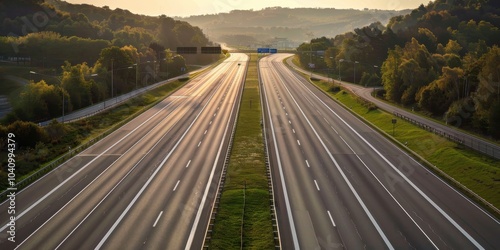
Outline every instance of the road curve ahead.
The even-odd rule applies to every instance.
[[[494,249],[500,247],[500,222],[491,216],[415,161],[398,148],[332,100],[282,63],[288,54],[275,54],[261,59],[259,64],[268,150],[275,187],[275,197],[283,249],[333,249],[337,248],[358,249],[451,249]]]
[[[248,57],[243,54],[233,54],[230,58],[212,70],[194,79],[181,89],[104,139],[67,162],[17,195],[15,243],[9,242],[6,225],[9,221],[6,202],[0,206],[0,249],[201,249],[216,185],[226,153],[230,135],[236,117],[236,108],[240,98]]]

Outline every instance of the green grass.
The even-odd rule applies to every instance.
[[[478,195],[497,208],[500,208],[500,165],[499,161],[463,147],[440,136],[422,129],[412,124],[398,118],[395,128],[393,138],[403,144],[407,144],[408,148]],[[387,136],[393,136],[393,126],[391,121],[395,116],[379,109],[369,110],[364,102],[353,94],[344,90],[334,93],[328,91],[332,85],[323,81],[313,81],[314,84],[326,92],[334,99],[348,107],[357,114],[365,119],[374,126],[385,132]]]
[[[257,75],[257,55],[252,53],[243,93],[232,151],[226,179],[220,202],[219,210],[215,220],[215,224],[209,249],[239,249],[242,244],[245,249],[274,249],[274,242],[269,199],[270,195],[268,190],[262,130],[260,125],[261,113],[258,76]],[[246,182],[246,206],[244,216],[243,214],[244,190]],[[241,227],[243,217],[243,242],[241,242]]]

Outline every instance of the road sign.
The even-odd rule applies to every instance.
[[[177,47],[177,51],[176,49],[177,54],[197,54],[197,47]]]
[[[270,51],[271,54],[277,53],[278,50],[273,48],[271,48]]]
[[[270,49],[268,48],[258,48],[257,51],[259,53],[269,53],[270,51]]]
[[[222,51],[221,47],[201,47],[201,53],[204,54],[221,54],[222,52]]]

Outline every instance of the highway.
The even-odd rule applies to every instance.
[[[245,54],[233,54],[227,60],[210,71],[199,76],[164,100],[91,147],[79,154],[16,195],[16,231],[15,244],[7,240],[8,203],[0,204],[0,249],[198,249],[202,247],[217,183],[226,154],[241,95],[248,58]]]
[[[379,108],[391,113],[398,113],[428,127],[432,128],[437,132],[459,139],[460,143],[472,149],[494,158],[496,159],[500,159],[500,145],[496,144],[484,139],[458,129],[462,123],[462,119],[468,117],[470,114],[470,110],[462,110],[459,116],[450,118],[450,125],[445,125],[419,115],[383,101],[376,97],[372,96],[373,88],[365,87],[347,82],[343,81],[340,83],[344,86],[342,87],[350,89],[354,93],[364,99],[375,104]],[[291,58],[287,59],[287,64],[292,66],[294,69],[307,74],[312,73],[298,67],[298,66],[294,64]],[[333,81],[333,79],[322,76],[321,75],[313,74],[314,77],[328,81]],[[336,80],[334,81],[338,82],[340,81]]]
[[[264,122],[275,192],[276,208],[283,249],[334,249],[338,248],[361,249],[495,249],[500,245],[500,222],[411,158],[401,150],[340,106],[285,65],[282,61],[291,54],[276,54],[262,58],[259,64],[264,115]]]

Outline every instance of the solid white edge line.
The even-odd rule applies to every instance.
[[[277,145],[275,132],[269,105],[269,101],[266,94],[265,87],[263,87],[262,90],[263,94],[266,98],[266,103],[270,125],[274,143],[275,153],[277,157],[278,169],[279,169],[280,177],[281,182],[284,195],[286,209],[290,225],[290,229],[291,231],[293,244],[295,249],[300,249],[292,213],[291,211],[291,207],[285,182],[283,169],[280,158],[279,150]],[[264,85],[262,82],[262,87]]]
[[[197,115],[183,134],[179,139],[171,150],[168,154],[156,169],[136,195],[112,226],[94,249],[100,249],[104,244],[111,234],[122,220],[131,208],[139,198],[152,180],[170,157],[171,155],[176,149],[190,130],[199,117],[203,112],[210,102],[213,97],[217,91],[216,89],[213,93],[207,102],[202,109]],[[219,86],[216,88],[220,88],[220,84]]]
[[[392,194],[380,180],[373,172],[368,166],[353,149],[340,135],[340,137],[342,140],[350,149],[358,159],[372,175],[375,179],[389,195],[396,203],[401,209],[416,226],[435,248],[436,249],[440,249],[425,232],[420,226],[407,211],[401,204]]]
[[[230,115],[228,118],[228,122],[227,122],[223,138],[222,138],[216,158],[212,167],[212,170],[210,174],[209,179],[206,186],[202,200],[199,207],[192,227],[186,245],[185,250],[190,250],[193,242],[194,240],[194,236],[196,232],[202,212],[203,212],[203,208],[207,199],[208,194],[215,172],[216,166],[217,168],[217,163],[221,154],[222,148],[230,126],[230,122],[229,122],[235,111],[236,103],[237,102],[234,102]],[[242,87],[244,86],[239,86]]]
[[[160,211],[159,216],[158,214],[157,218],[154,223],[153,226],[154,228],[156,226],[159,220],[162,215],[163,211]]]
[[[334,111],[328,106],[317,96],[313,93],[310,89],[306,88],[326,107],[346,125],[352,131],[362,140],[390,166],[396,172],[428,202],[444,217],[472,243],[476,247],[479,249],[485,249],[469,234],[450,216],[429,197],[410,180],[385,157],[372,145],[362,136],[355,130],[344,120]]]
[[[65,184],[75,176],[77,175],[90,165],[99,158],[115,146],[133,133],[147,122],[153,118],[159,113],[172,104],[174,102],[171,102],[154,114],[149,118],[127,134],[121,139],[112,145],[100,154],[69,177],[63,181],[49,192],[26,209],[18,215],[16,217],[16,221],[23,216],[32,209]],[[4,225],[1,229],[0,227],[0,233],[8,227],[8,224]],[[109,168],[109,166],[107,169],[102,172],[104,172]],[[77,154],[75,157],[78,156]],[[70,158],[73,159],[74,157]]]
[[[100,204],[104,202],[111,193],[131,174],[136,168],[153,150],[163,139],[169,133],[165,133],[143,156],[113,187],[92,209],[73,229],[58,245],[55,249],[59,249],[66,240],[75,232],[100,205]],[[92,184],[97,178],[90,183],[81,191],[75,196],[49,219],[26,239],[30,237],[37,231],[47,223],[61,211],[71,202]],[[148,132],[144,137],[139,140],[122,155],[126,154],[148,135],[157,127],[162,123],[158,123],[155,127]],[[111,164],[114,165],[118,160],[118,159]],[[164,120],[171,116],[169,115],[162,120]],[[102,176],[100,174],[98,177]],[[177,124],[177,122],[174,123]]]
[[[320,142],[334,164],[341,175],[344,179],[350,189],[372,223],[383,240],[386,244],[389,249],[394,249],[394,248],[381,228],[378,224],[373,216],[364,203],[352,184],[351,183],[340,166],[326,146],[321,138],[317,132],[314,128],[302,109],[300,107],[288,88],[281,78],[280,79],[281,83],[285,88],[292,99],[298,108]],[[296,77],[293,74],[291,75]]]

